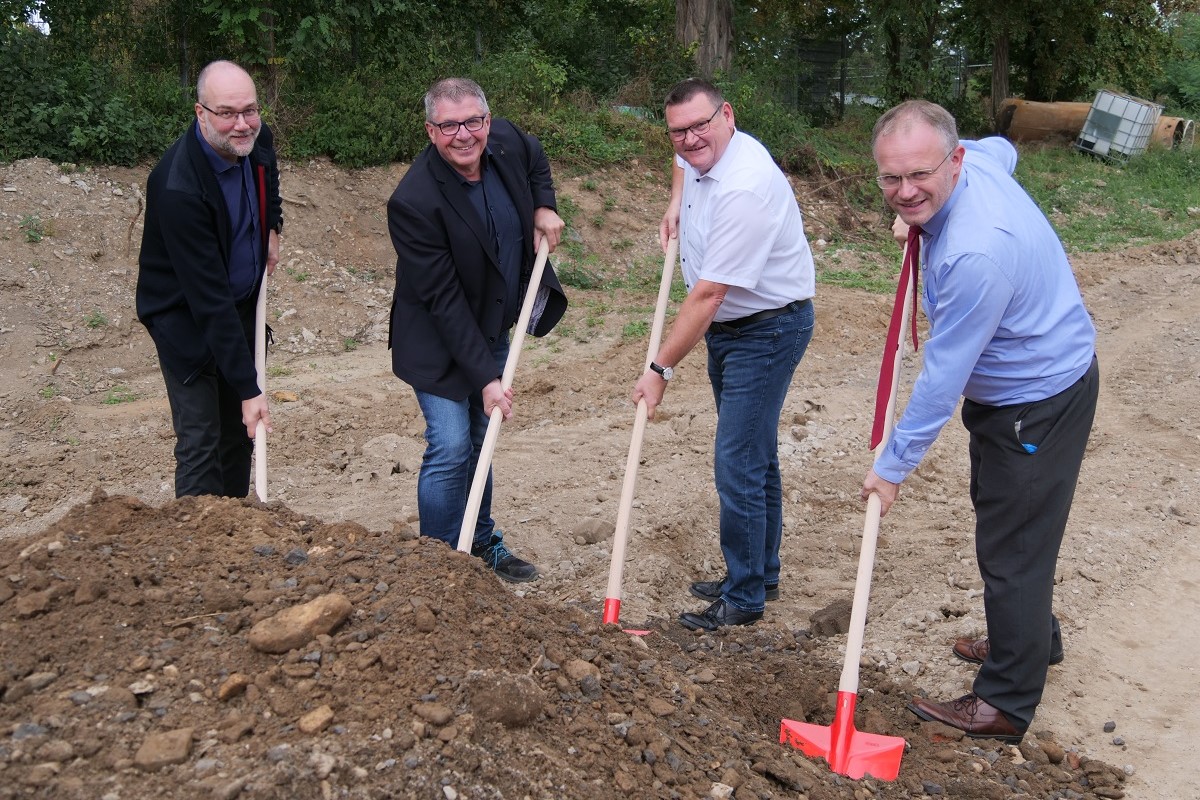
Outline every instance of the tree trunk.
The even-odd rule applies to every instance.
[[[695,45],[695,59],[699,75],[709,80],[718,71],[728,71],[733,61],[733,17],[732,0],[676,0],[676,40],[685,47]]]
[[[279,95],[279,64],[282,59],[276,57],[275,26],[275,16],[273,8],[269,3],[262,16],[264,21],[263,47],[267,55],[266,62],[266,106],[273,107],[277,106]]]
[[[997,122],[1001,104],[1006,100],[1009,94],[1009,38],[1007,32],[996,33],[993,43],[991,86],[991,115],[994,126]]]

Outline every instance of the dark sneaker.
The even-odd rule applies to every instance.
[[[723,626],[742,625],[753,625],[764,616],[762,611],[753,612],[740,610],[729,604],[723,599],[719,599],[707,609],[700,613],[685,613],[680,615],[679,620],[684,627],[694,631],[714,632]]]
[[[691,584],[689,590],[693,596],[712,602],[722,598],[722,588],[727,576],[718,580],[697,582]],[[767,601],[775,601],[779,599],[779,583],[766,583],[765,588]]]
[[[540,577],[536,566],[512,554],[505,545],[501,535],[493,534],[491,539],[486,545],[477,545],[472,548],[472,555],[479,558],[502,579],[514,583],[528,582]]]

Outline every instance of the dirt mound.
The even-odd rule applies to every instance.
[[[133,498],[97,493],[38,537],[0,545],[0,566],[10,590],[0,609],[3,630],[2,797],[402,797],[707,798],[730,786],[738,799],[799,794],[814,798],[907,797],[944,791],[952,797],[1002,797],[1018,791],[1045,798],[1053,791],[1103,797],[1125,777],[1120,770],[1070,754],[1051,740],[1031,737],[1018,748],[946,737],[951,731],[931,724],[916,732],[902,690],[868,671],[860,711],[864,730],[911,737],[899,782],[848,782],[776,741],[780,717],[829,724],[836,673],[802,630],[749,629],[698,638],[667,622],[651,620],[644,638],[599,623],[597,609],[518,598],[473,559],[405,529],[379,533],[351,523],[323,524],[277,504],[189,497],[154,509]],[[281,655],[270,655],[252,633],[284,611],[329,596],[347,600],[345,621],[329,632],[313,634]]]

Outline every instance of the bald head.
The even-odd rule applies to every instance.
[[[215,61],[204,67],[198,77],[195,110],[198,125],[204,138],[218,155],[231,163],[252,153],[261,125],[255,85],[249,73],[232,61]]]
[[[201,71],[197,79],[196,95],[198,100],[206,105],[212,106],[210,95],[211,91],[218,91],[227,86],[240,84],[242,88],[249,87],[250,91],[254,92],[254,81],[247,71],[235,63],[227,60],[219,60],[208,63]]]

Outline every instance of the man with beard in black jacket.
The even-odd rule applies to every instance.
[[[243,498],[249,492],[252,440],[259,421],[272,430],[268,402],[260,387],[254,361],[254,329],[257,292],[266,273],[275,271],[282,220],[277,164],[271,131],[262,123],[254,82],[245,69],[225,60],[208,64],[198,76],[194,123],[166,152],[147,180],[146,218],[140,255],[136,311],[155,343],[166,386],[176,438],[175,496],[208,494]]]

